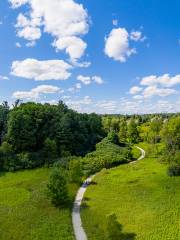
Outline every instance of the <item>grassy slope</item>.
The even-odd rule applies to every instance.
[[[89,240],[105,240],[106,222],[106,216],[111,213],[116,213],[119,221],[123,226],[124,233],[135,233],[137,237],[129,239],[146,240],[176,240],[180,239],[180,187],[180,177],[168,177],[166,173],[166,167],[158,162],[156,157],[146,157],[145,159],[134,164],[123,165],[119,167],[106,171],[101,172],[95,179],[96,185],[91,185],[88,189],[85,198],[86,199],[82,213],[83,224],[88,235]],[[146,150],[147,146],[143,145],[142,147]]]
[[[46,185],[50,170],[45,168],[40,169],[25,171],[14,173],[8,173],[4,176],[0,176],[0,240],[60,240],[58,239],[67,240],[74,240],[71,223],[71,209],[58,209],[53,207],[50,203],[46,197],[45,192]],[[78,188],[75,186],[71,186],[72,198]]]

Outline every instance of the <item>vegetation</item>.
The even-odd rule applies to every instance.
[[[107,236],[110,229],[115,229],[113,232],[119,231],[117,225],[121,224],[123,228],[123,234],[122,239],[130,239],[145,240],[149,239],[154,240],[169,240],[167,239],[175,240],[179,239],[179,221],[180,191],[179,187],[180,183],[180,178],[175,178],[169,177],[166,173],[166,165],[161,164],[158,160],[158,155],[151,151],[151,145],[147,144],[141,144],[140,146],[145,149],[148,155],[145,159],[134,164],[126,164],[110,170],[103,171],[96,176],[94,180],[95,184],[89,187],[85,195],[84,205],[87,207],[82,208],[82,215],[83,225],[87,233],[89,240],[100,240],[109,239]],[[113,217],[115,223],[108,230],[106,216],[113,213],[116,214],[117,220]],[[156,144],[159,153],[162,147],[161,144]],[[122,238],[113,238],[117,240]]]
[[[71,223],[71,208],[74,197],[78,187],[76,184],[68,184],[70,202],[69,207],[63,208],[57,208],[52,205],[46,194],[46,188],[51,170],[51,169],[45,168],[21,171],[13,173],[7,173],[1,176],[0,177],[0,240],[33,240],[57,240],[61,239],[74,240],[73,231]]]
[[[52,203],[56,206],[63,206],[67,205],[69,199],[68,192],[68,187],[65,175],[64,174],[63,170],[55,168],[52,172],[50,176],[50,179],[48,185],[47,184],[48,190],[48,194],[50,198]]]
[[[103,124],[104,130],[108,133],[112,132],[118,136],[119,142],[124,143],[128,143],[132,144],[140,142],[146,142],[152,144],[153,151],[156,151],[156,144],[162,142],[163,147],[159,153],[161,162],[168,164],[168,169],[167,171],[170,176],[178,176],[180,175],[179,171],[180,167],[180,118],[179,114],[156,114],[152,115],[145,115],[123,116],[118,115],[110,116],[103,116]]]
[[[69,109],[61,102],[56,107],[55,105],[43,104],[45,105],[33,103],[20,104],[9,111],[8,105],[4,103],[0,108],[0,131],[2,142],[0,149],[0,168],[8,171],[12,171],[22,169],[32,168],[51,164],[59,158],[69,155],[83,156],[95,148],[95,144],[101,140],[104,136],[101,121],[101,117],[95,114],[81,114]]]
[[[128,147],[122,147],[116,144],[115,144],[107,137],[108,138],[104,138],[101,142],[96,145],[96,151],[90,153],[85,156],[82,160],[84,169],[86,173],[86,175],[90,175],[95,173],[99,171],[104,168],[109,168],[117,166],[121,164],[129,162],[132,158],[130,148]]]
[[[87,194],[85,207],[83,211],[83,219],[89,238],[99,240],[104,239],[123,240],[144,239],[178,239],[176,224],[178,217],[179,192],[177,189],[180,178],[172,176],[180,176],[180,118],[178,114],[167,115],[163,114],[135,116],[123,116],[119,115],[107,116],[101,116],[94,114],[80,114],[70,109],[61,101],[56,105],[16,102],[11,110],[6,102],[0,105],[0,226],[0,235],[2,240],[15,239],[23,239],[28,240],[33,239],[74,239],[71,223],[71,209],[76,190],[87,176],[100,172],[96,178],[97,184],[92,186]],[[145,161],[130,165],[125,164],[140,157],[140,151],[134,146],[141,141],[149,156]],[[29,169],[43,167],[39,169],[22,171],[22,169]],[[123,164],[123,166],[111,170],[107,170]],[[15,221],[18,228],[13,227]],[[16,171],[16,173],[7,173]]]

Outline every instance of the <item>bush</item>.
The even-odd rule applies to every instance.
[[[111,142],[108,138],[104,138],[101,142],[96,145],[96,151],[92,152],[88,154],[82,159],[83,167],[86,172],[86,175],[94,174],[104,168],[109,168],[114,167],[127,162],[132,158],[130,148],[126,147],[121,147]]]
[[[68,202],[69,198],[68,193],[68,188],[66,179],[64,174],[64,170],[62,170],[57,168],[53,170],[50,176],[49,182],[47,186],[48,191],[48,195],[51,200],[52,203],[56,206],[65,206]]]
[[[169,166],[168,171],[168,175],[171,176],[180,176],[180,165],[176,164],[172,164],[174,165]]]

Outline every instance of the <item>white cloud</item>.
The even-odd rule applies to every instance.
[[[125,28],[118,28],[112,30],[109,35],[105,40],[105,53],[108,57],[112,58],[117,61],[124,62],[126,61],[129,56],[136,53],[136,51],[134,48],[130,48],[129,45],[129,34]]]
[[[142,88],[137,86],[135,86],[131,88],[129,92],[131,94],[136,94],[142,91]]]
[[[77,78],[77,80],[81,81],[83,84],[87,85],[91,84],[91,78],[92,77],[79,75]]]
[[[1,75],[0,76],[0,80],[9,80],[9,77]]]
[[[141,41],[141,42],[145,40],[147,38],[143,36],[141,31],[131,31],[130,35],[130,39],[136,42]]]
[[[180,84],[180,75],[176,75],[171,77],[169,74],[165,74],[161,76],[152,75],[142,78],[141,82],[140,83],[141,85],[150,86],[159,84],[165,87],[170,87],[175,85]]]
[[[91,76],[93,77],[80,75],[77,77],[77,80],[81,81],[84,85],[89,85],[94,82],[98,84],[99,84],[99,85],[104,83],[103,79],[99,76]]]
[[[64,80],[68,79],[71,75],[69,71],[72,67],[68,64],[62,60],[53,60],[41,61],[34,59],[26,59],[22,61],[14,61],[12,64],[11,74],[18,77],[23,77],[29,79],[33,79],[37,81],[54,80]]]
[[[79,83],[78,83],[75,85],[76,89],[81,89],[82,87],[83,86]]]
[[[17,31],[17,35],[26,39],[26,40],[33,41],[39,39],[41,36],[41,32],[43,31],[53,36],[54,38],[54,46],[59,50],[65,50],[65,52],[69,54],[71,58],[75,59],[79,59],[83,55],[86,48],[86,43],[80,38],[88,32],[89,28],[89,22],[87,10],[82,5],[77,3],[73,0],[35,0],[10,0],[12,7],[17,8],[24,4],[29,4],[30,8],[29,13],[25,17],[22,13],[18,16],[16,25]]]
[[[16,42],[15,45],[17,48],[21,48],[22,47],[20,43],[18,42]]]
[[[96,82],[98,84],[103,84],[104,83],[103,79],[99,76],[93,76],[92,79],[92,81]]]
[[[12,5],[13,8],[17,8],[28,2],[30,0],[9,0],[9,1]]]
[[[42,94],[48,94],[59,93],[63,93],[63,90],[58,87],[50,85],[41,85],[39,86],[38,86],[29,91],[17,91],[13,93],[13,98],[19,99],[32,100],[37,100],[40,96]]]
[[[147,98],[154,96],[165,97],[176,93],[176,90],[168,88],[159,88],[156,86],[148,86],[148,87],[144,89],[143,94],[144,97]]]
[[[69,55],[72,60],[73,61],[82,57],[87,46],[87,45],[82,39],[72,36],[74,37],[67,37],[61,38],[57,40],[53,43],[53,46],[55,46],[57,50],[65,50],[68,55],[69,53]]]
[[[37,44],[36,43],[35,41],[33,41],[26,43],[26,46],[29,47],[33,47]]]
[[[141,95],[137,95],[133,96],[133,99],[138,100],[144,99],[143,98],[143,96]]]
[[[112,23],[113,23],[114,26],[117,26],[118,24],[118,20],[117,19],[113,19]]]
[[[91,109],[91,104],[93,104],[93,103],[92,99],[88,96],[83,97],[82,99],[76,98],[78,99],[72,99],[70,98],[64,99],[65,103],[71,108],[77,111],[82,112],[89,112],[93,111]]]

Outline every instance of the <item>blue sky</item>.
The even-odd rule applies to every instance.
[[[179,13],[180,1],[167,1],[153,0],[149,1],[145,0],[105,0],[101,1],[91,0],[42,0],[27,0],[12,0],[8,1],[2,0],[0,5],[0,102],[8,100],[10,104],[18,98],[24,101],[31,101],[56,103],[60,99],[64,100],[68,106],[81,112],[114,113],[141,113],[164,112],[175,112],[180,111],[180,99],[179,95],[180,75],[179,71],[180,57],[180,18]]]

